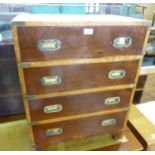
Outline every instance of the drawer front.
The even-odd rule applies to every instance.
[[[117,108],[123,108],[128,107],[131,95],[132,90],[130,89],[125,89],[121,90],[109,91],[103,92],[91,93],[79,95],[75,95],[60,97],[33,100],[29,101],[29,107],[32,121],[37,121],[55,118],[65,117],[67,116],[78,115],[88,113],[97,112],[105,110],[111,110]]]
[[[81,89],[89,88],[93,88],[107,86],[111,86],[123,84],[129,84],[134,83],[135,78],[139,61],[129,61],[125,62],[121,62],[103,63],[90,64],[82,65],[71,65],[61,66],[33,68],[28,68],[24,69],[24,73],[28,95],[40,94],[44,94],[48,93],[65,91]]]
[[[48,150],[48,147],[49,149],[51,145],[58,143],[85,137],[108,133],[114,135],[118,133],[120,129],[122,129],[126,115],[126,112],[121,112],[117,113],[113,113],[108,115],[103,115],[86,118],[74,120],[70,120],[61,122],[54,123],[43,125],[33,126],[33,130],[35,142],[36,143],[39,150]]]
[[[23,62],[32,61],[52,60],[56,60],[74,58],[99,58],[103,56],[126,55],[141,54],[144,41],[144,37],[140,36],[145,36],[146,32],[146,26],[107,26],[85,27],[63,27],[47,26],[43,27],[43,26],[37,27],[18,27],[19,45],[20,43],[21,57]]]

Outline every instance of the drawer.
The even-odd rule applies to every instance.
[[[32,122],[33,121],[39,121],[48,119],[65,117],[75,115],[85,114],[88,113],[97,112],[105,110],[112,110],[118,108],[123,108],[128,107],[130,100],[132,90],[130,89],[124,89],[120,90],[102,92],[90,93],[86,94],[76,95],[67,96],[50,98],[44,99],[39,99],[28,101],[29,105],[30,113]]]
[[[42,125],[33,126],[33,130],[35,142],[38,150],[47,150],[49,149],[51,145],[58,143],[62,143],[66,141],[73,140],[86,137],[98,135],[108,133],[113,135],[117,135],[118,133],[122,128],[124,124],[125,118],[127,113],[125,112],[121,112],[117,113],[113,113],[108,115],[103,115],[85,118],[75,120],[71,120]]]
[[[43,94],[55,92],[59,92],[73,90],[93,88],[107,86],[114,86],[124,84],[129,84],[134,83],[135,78],[139,61],[128,61],[124,62],[120,62],[102,63],[79,65],[68,65],[62,66],[46,67],[28,68],[24,69],[24,73],[27,90],[27,94],[30,95],[39,94]]]
[[[80,59],[87,58],[99,58],[103,56],[136,55],[141,54],[144,41],[146,32],[146,26],[104,26],[86,27],[66,26],[68,27],[62,26],[37,26],[35,27],[31,26],[27,27],[23,26],[22,27],[18,27],[17,31],[18,35],[21,54],[21,58],[23,62],[32,61],[56,60],[65,59],[76,58]]]

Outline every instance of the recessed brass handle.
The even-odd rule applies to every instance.
[[[114,118],[110,118],[112,119],[107,119],[102,121],[101,124],[102,126],[106,127],[107,126],[111,126],[115,124],[116,124],[116,119]]]
[[[106,98],[104,103],[107,105],[112,105],[121,103],[120,102],[120,97],[119,96],[116,96],[112,97]]]
[[[62,111],[62,105],[60,104],[54,104],[56,105],[52,105],[46,106],[44,108],[44,113],[53,113]]]
[[[41,78],[41,81],[42,85],[47,86],[55,85],[59,85],[62,81],[62,80],[61,76],[57,75],[53,76],[45,76]]]
[[[63,133],[63,129],[61,128],[55,128],[51,129],[47,129],[45,133],[47,135],[45,136],[50,136],[59,135]]]
[[[39,40],[37,44],[38,49],[42,52],[54,52],[58,51],[61,47],[61,41],[57,39],[47,39],[43,40]]]
[[[126,74],[126,71],[124,70],[113,70],[108,73],[108,78],[111,79],[115,79],[124,78]]]
[[[130,37],[116,37],[113,41],[113,47],[118,48],[127,48],[132,45],[132,38]]]

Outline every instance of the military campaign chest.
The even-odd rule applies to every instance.
[[[120,138],[126,125],[129,108],[132,101],[141,66],[149,31],[148,27],[145,21],[127,17],[96,15],[31,15],[18,15],[13,21],[12,27],[18,68],[27,120],[29,124],[30,133],[33,143],[33,147],[37,150],[50,150],[51,146],[57,144],[80,139],[97,135],[110,134],[116,139]]]

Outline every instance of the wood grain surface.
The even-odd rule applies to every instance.
[[[94,88],[106,86],[114,86],[126,84],[130,84],[134,83],[135,77],[137,72],[137,68],[139,63],[139,61],[127,61],[126,63],[122,62],[104,63],[89,64],[83,65],[70,65],[62,66],[48,67],[32,68],[28,68],[24,69],[24,73],[26,86],[28,95],[43,94],[55,92],[60,92],[74,90],[92,88]],[[57,75],[61,77],[62,78],[62,82],[58,85],[54,85],[46,86],[42,85],[41,80],[43,77],[48,76],[57,76]],[[122,69],[126,71],[126,75],[122,78],[113,79],[109,79],[108,75],[110,71],[115,70],[120,70]]]
[[[36,144],[39,149],[43,150],[47,150],[47,149],[50,145],[67,141],[86,137],[91,136],[95,136],[95,135],[108,133],[114,135],[114,136],[118,134],[121,130],[123,125],[124,125],[124,121],[126,114],[126,112],[121,112],[117,113],[106,115],[97,116],[86,118],[76,120],[71,120],[55,123],[48,124],[44,125],[33,126],[33,130],[35,141]],[[63,129],[63,133],[59,135],[51,136],[47,136],[45,133],[47,129],[52,129],[54,128],[61,128]],[[111,126],[103,127],[101,124],[102,121],[106,119],[112,119],[110,118],[115,118],[117,123]]]
[[[24,62],[31,61],[36,62],[34,61],[53,60],[68,59],[75,58],[73,59],[82,58],[80,59],[87,58],[97,58],[106,56],[129,55],[137,55],[142,53],[142,48],[144,41],[145,37],[138,37],[141,36],[145,36],[147,30],[145,26],[104,26],[88,27],[90,26],[84,27],[80,26],[76,27],[72,27],[46,26],[27,27],[21,26],[23,27],[18,27],[17,32],[18,30],[19,41],[21,53],[21,60]],[[50,51],[46,52],[42,52],[38,49],[37,44],[39,40],[44,40],[47,39],[57,39],[61,41],[61,48],[57,51],[54,52]],[[132,37],[132,45],[127,48],[117,48],[113,47],[113,40],[117,37]],[[93,35],[84,35],[84,28],[88,28],[93,29]]]
[[[123,108],[128,107],[131,95],[131,90],[133,89],[123,89],[121,90],[110,91],[91,93],[78,95],[74,95],[68,96],[58,97],[43,99],[30,100],[28,101],[30,110],[31,120],[33,121],[37,121],[55,118],[65,117],[68,116],[84,114],[101,111],[108,110],[110,110],[118,108]],[[53,105],[60,105],[62,106],[62,110],[58,112],[49,113],[45,113],[43,109],[47,106],[51,106]],[[108,98],[112,98],[110,97],[120,97],[120,101],[118,104],[108,105],[105,104],[105,100]]]

